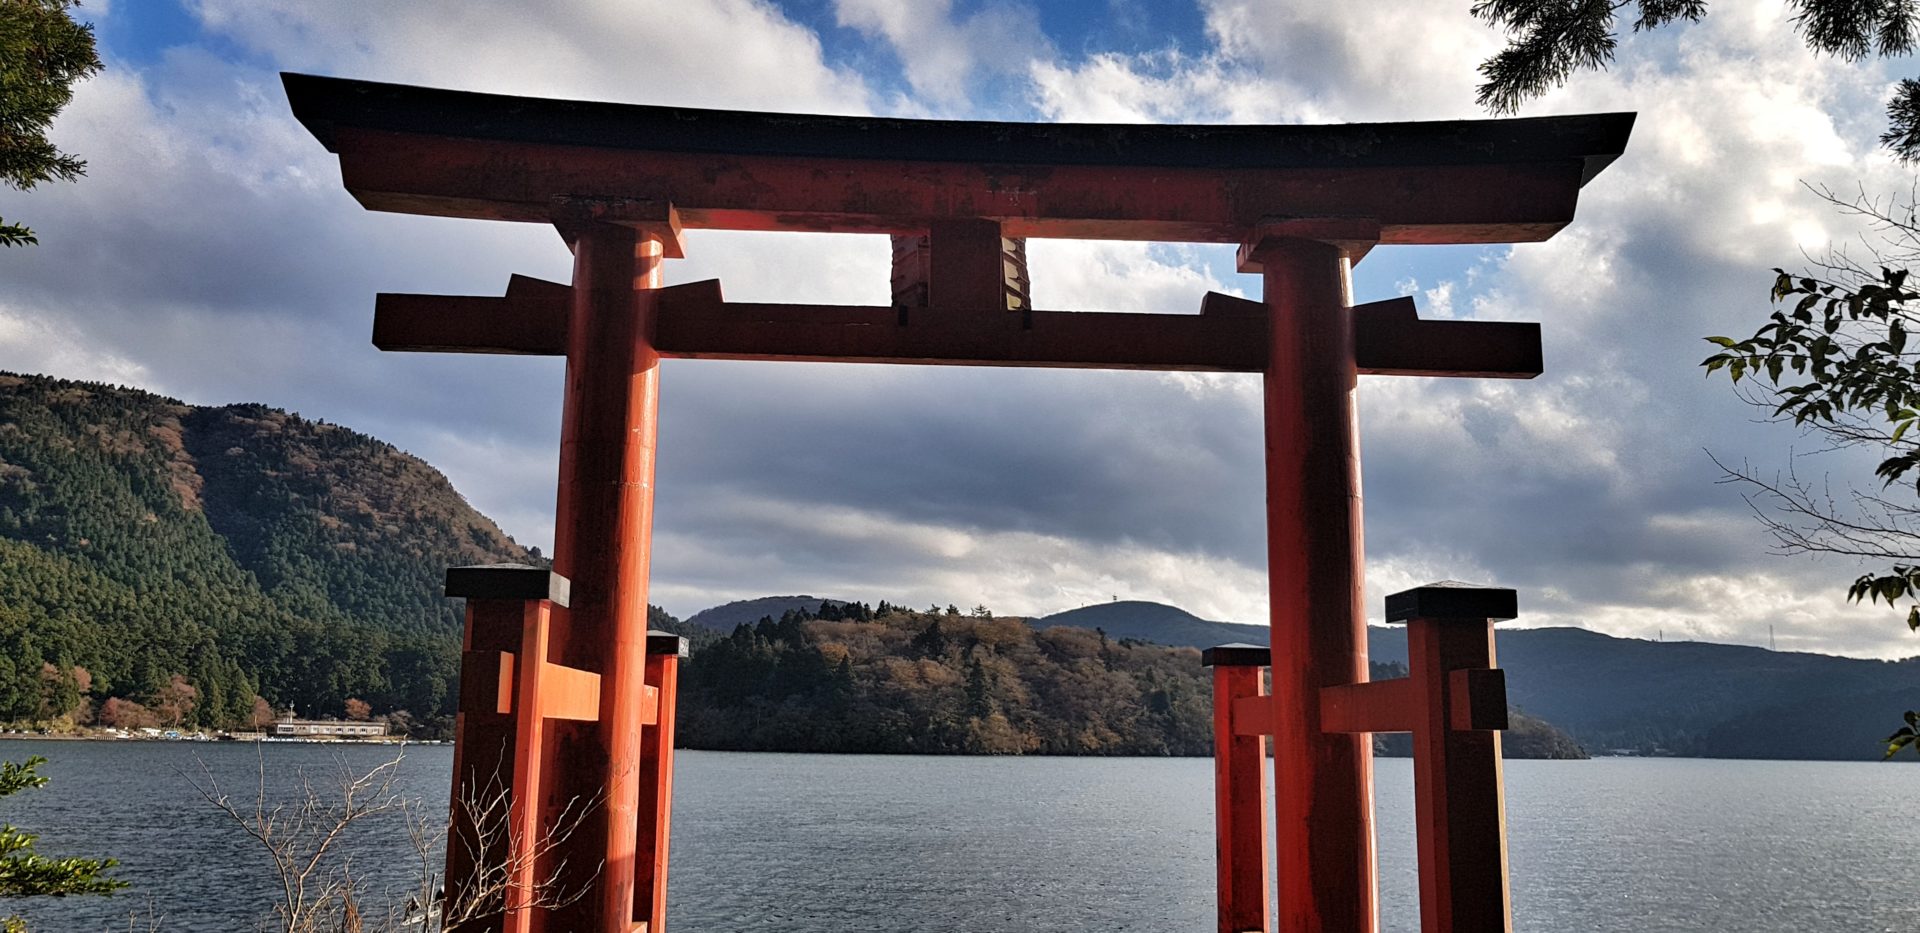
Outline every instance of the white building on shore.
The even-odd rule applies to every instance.
[[[267,725],[265,732],[269,738],[347,738],[360,739],[384,737],[387,733],[387,723],[379,721],[305,720],[288,718],[277,720]]]

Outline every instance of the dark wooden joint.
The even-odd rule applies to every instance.
[[[1455,669],[1448,673],[1450,728],[1456,731],[1502,731],[1509,728],[1509,715],[1504,671],[1498,668]]]
[[[1268,647],[1239,643],[1231,643],[1204,649],[1201,653],[1201,664],[1206,667],[1225,666],[1270,666],[1271,653]]]
[[[686,638],[673,633],[657,630],[648,630],[646,642],[646,651],[649,656],[669,656],[684,658],[689,657],[689,644]]]
[[[547,600],[558,606],[568,607],[570,597],[570,583],[566,578],[543,567],[512,564],[496,564],[451,568],[446,572],[445,595],[473,600]]]
[[[1517,593],[1513,589],[1472,585],[1453,581],[1443,581],[1389,595],[1385,601],[1387,623],[1401,623],[1416,619],[1439,621],[1497,622],[1517,618]]]

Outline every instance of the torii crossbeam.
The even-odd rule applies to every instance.
[[[503,297],[379,295],[373,339],[382,349],[562,355],[568,359],[553,573],[572,582],[570,606],[542,600],[519,645],[546,645],[545,665],[521,662],[517,669],[599,689],[597,709],[542,716],[519,772],[543,775],[515,806],[551,822],[582,801],[601,801],[545,859],[589,876],[587,896],[549,908],[520,891],[494,928],[606,933],[664,929],[668,754],[641,742],[642,729],[670,729],[671,677],[649,681],[645,626],[659,368],[661,357],[1252,372],[1264,374],[1273,687],[1260,728],[1274,741],[1275,833],[1269,850],[1256,794],[1221,821],[1241,851],[1271,852],[1279,881],[1278,920],[1266,917],[1264,882],[1231,913],[1223,895],[1221,930],[1368,933],[1376,928],[1369,737],[1324,726],[1320,690],[1367,681],[1355,379],[1360,374],[1529,378],[1542,371],[1537,325],[1418,320],[1410,298],[1352,306],[1349,267],[1375,245],[1543,241],[1571,221],[1580,189],[1624,150],[1632,114],[1479,121],[1325,126],[1134,126],[977,123],[735,112],[518,98],[284,74],[293,112],[340,161],[344,186],[368,209],[555,225],[575,254],[570,285],[513,276]],[[1032,309],[1027,300],[1024,239],[1038,237],[1237,243],[1242,270],[1263,274],[1262,301],[1207,294],[1197,313],[1116,314]],[[687,228],[892,234],[895,305],[864,307],[727,302],[717,281],[662,288],[662,261],[683,255]],[[505,668],[475,709],[510,691]]]

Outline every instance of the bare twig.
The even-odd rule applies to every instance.
[[[565,861],[555,855],[599,802],[598,798],[569,806],[532,846],[518,846],[510,793],[499,777],[462,794],[460,826],[473,837],[463,842],[476,854],[504,853],[506,858],[480,858],[453,902],[446,900],[441,864],[448,836],[447,815],[397,791],[394,783],[405,752],[360,774],[343,765],[333,784],[322,789],[305,770],[297,771],[296,792],[289,803],[270,803],[264,755],[259,763],[253,800],[237,802],[224,791],[204,761],[188,779],[200,795],[261,846],[273,865],[281,892],[274,911],[278,933],[373,933],[377,931],[455,931],[514,909],[544,909],[565,906],[584,896],[603,866],[596,865],[586,878],[570,878]],[[351,826],[389,811],[400,815],[418,876],[403,892],[388,891],[374,912],[353,869],[354,848],[347,836]]]

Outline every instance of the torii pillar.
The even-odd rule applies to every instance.
[[[655,474],[660,360],[651,343],[653,310],[668,238],[661,229],[645,230],[594,219],[562,219],[574,256],[554,546],[554,571],[573,582],[573,605],[557,615],[550,655],[556,663],[601,671],[601,716],[592,723],[555,723],[541,771],[551,776],[540,801],[552,827],[567,810],[598,801],[580,820],[562,849],[581,861],[602,859],[601,877],[588,894],[542,917],[548,931],[613,929],[615,915],[629,922],[634,911],[640,783],[640,708],[644,701],[648,590]]]
[[[1376,930],[1375,858],[1372,825],[1372,762],[1369,736],[1322,732],[1319,705],[1320,688],[1366,681],[1368,673],[1365,627],[1360,467],[1355,399],[1358,373],[1350,314],[1349,252],[1336,242],[1304,238],[1283,227],[1263,227],[1241,250],[1242,269],[1262,272],[1271,361],[1263,376],[1272,678],[1278,930],[1293,933]]]

